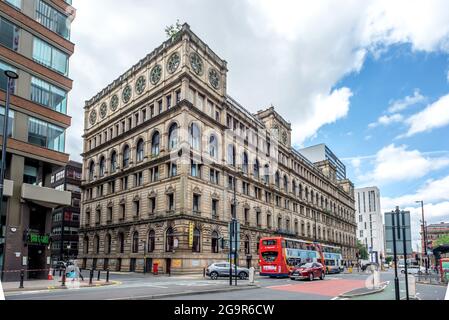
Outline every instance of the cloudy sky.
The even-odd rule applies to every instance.
[[[388,211],[398,205],[411,211],[414,226],[415,249],[420,237],[417,230],[420,210],[415,200],[424,200],[428,224],[449,219],[449,2],[445,0],[374,0],[303,1],[293,0],[126,0],[72,0],[78,14],[72,26],[72,40],[76,45],[76,52],[71,59],[70,75],[74,82],[74,88],[70,95],[70,114],[73,118],[73,124],[67,135],[67,151],[74,160],[80,160],[84,101],[90,98],[165,40],[165,27],[179,20],[186,23],[222,58],[228,62],[228,93],[253,113],[272,104],[293,125],[293,144],[298,147],[325,142],[347,164],[349,177],[357,187],[376,185],[381,189],[383,211]]]

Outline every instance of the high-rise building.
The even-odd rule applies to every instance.
[[[317,144],[319,145],[312,146],[305,148],[299,150],[300,153],[309,160],[314,163],[316,163],[327,160],[336,168],[336,173],[337,179],[342,180],[346,179],[346,167],[340,159],[331,151],[329,147],[324,144]]]
[[[378,187],[359,188],[355,190],[355,204],[357,224],[357,238],[366,248],[369,253],[377,253],[377,259],[385,258],[385,239],[384,220],[380,204],[380,193]]]
[[[52,209],[61,205],[69,205],[71,201],[71,192],[59,191],[51,188],[51,174],[57,167],[65,166],[69,159],[69,155],[65,153],[65,132],[71,123],[71,117],[67,115],[67,95],[72,87],[72,80],[68,77],[69,57],[74,53],[74,45],[70,40],[70,25],[75,12],[69,0],[0,0],[0,128],[4,126],[7,81],[4,71],[9,70],[16,72],[19,77],[15,82],[12,91],[8,124],[5,190],[1,214],[0,269],[8,271],[2,274],[3,281],[19,279],[19,273],[13,270],[25,269],[26,278],[46,277],[46,270],[50,265],[50,250],[49,245]]]
[[[51,187],[57,190],[71,192],[72,197],[70,206],[59,207],[55,209],[52,214],[51,239],[51,252],[52,262],[70,260],[76,259],[78,252],[78,233],[80,222],[81,186],[82,164],[74,161],[70,161],[66,166],[55,171],[51,178]]]
[[[348,180],[335,180],[335,167],[326,160],[316,166],[291,147],[291,125],[271,107],[252,114],[227,94],[227,63],[216,54],[184,24],[182,29],[91,99],[85,105],[82,199],[79,258],[83,267],[105,268],[124,271],[150,271],[153,264],[158,264],[161,271],[174,273],[197,272],[213,261],[228,260],[228,250],[220,247],[220,238],[228,238],[228,224],[234,211],[241,225],[239,265],[258,267],[259,241],[262,237],[278,235],[336,245],[342,248],[343,260],[355,261],[356,230],[353,184]]]

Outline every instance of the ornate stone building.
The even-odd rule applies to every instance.
[[[355,221],[353,184],[348,180],[337,180],[335,167],[328,161],[313,164],[291,147],[291,126],[271,107],[253,115],[226,94],[227,62],[221,59],[184,24],[180,31],[86,103],[83,163],[82,201],[79,257],[84,267],[108,268],[125,271],[150,271],[152,264],[157,263],[160,271],[174,273],[198,271],[211,262],[227,260],[229,250],[221,248],[220,238],[228,238],[227,228],[234,208],[241,225],[240,265],[258,266],[258,239],[265,236],[280,235],[317,241],[342,246],[344,260],[355,260],[356,225]]]

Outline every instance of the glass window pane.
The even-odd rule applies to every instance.
[[[31,85],[31,100],[39,104],[46,106],[55,111],[66,114],[67,110],[66,111],[67,97],[67,93],[61,89],[51,85],[43,80],[33,77],[32,76]]]
[[[70,21],[68,17],[58,11],[41,0],[37,0],[36,5],[36,20],[43,25],[49,29],[57,33],[66,39],[70,39]]]
[[[12,50],[17,51],[18,49],[19,39],[19,35],[20,29],[16,26],[8,21],[0,17],[0,44],[1,44]]]
[[[12,137],[13,128],[14,124],[14,112],[13,110],[9,110],[8,125],[8,137]],[[2,106],[0,106],[0,135],[3,135],[4,126],[4,122],[5,108]]]
[[[7,87],[7,77],[3,72],[8,70],[13,71],[17,73],[17,69],[1,61],[0,62],[0,89],[2,89],[6,91]],[[12,93],[14,92],[14,88],[16,81],[14,81],[13,84],[14,85],[12,88]]]

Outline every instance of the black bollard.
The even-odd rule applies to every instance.
[[[207,277],[206,276],[206,268],[203,268],[203,278]]]
[[[92,283],[94,271],[93,269],[90,270],[89,285],[92,285]]]
[[[109,280],[109,268],[107,270],[106,277],[106,281],[108,284]]]
[[[52,275],[55,276],[56,271],[57,270],[53,268],[53,272]]]
[[[62,278],[62,282],[61,286],[65,287],[66,277],[66,269],[64,268],[63,268],[62,272],[63,270]]]
[[[20,273],[20,284],[19,288],[24,288],[24,270],[22,269]]]
[[[98,269],[97,281],[100,281],[100,275],[101,271],[99,270]]]

